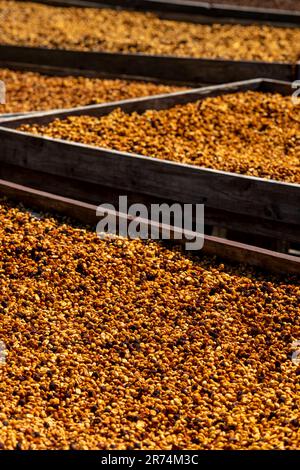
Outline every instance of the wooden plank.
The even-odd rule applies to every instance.
[[[80,106],[66,110],[57,110],[29,113],[19,113],[11,115],[0,115],[0,121],[4,116],[8,127],[15,128],[24,123],[28,124],[37,122],[45,124],[57,117],[62,119],[70,115],[79,115],[83,113],[94,116],[99,116],[107,114],[117,108],[121,108],[124,112],[129,113],[134,111],[141,112],[151,108],[157,110],[166,109],[177,104],[184,104],[198,100],[210,96],[218,96],[223,94],[251,90],[258,90],[264,92],[279,93],[285,96],[290,96],[292,91],[291,83],[275,80],[254,79],[239,82],[227,83],[223,85],[213,86],[208,86],[203,84],[201,88],[152,96],[146,97],[136,98],[107,103],[85,106]],[[21,119],[15,119],[19,115]],[[10,122],[8,118],[14,118]],[[23,117],[27,118],[24,121]]]
[[[213,237],[205,236],[205,243],[203,251],[206,255],[211,255],[230,260],[230,259],[243,264],[250,264],[261,269],[281,273],[288,272],[296,274],[299,274],[299,258],[288,255],[277,253],[261,248],[253,247],[236,242],[228,241],[230,240],[217,239]]]
[[[119,101],[112,103],[79,107],[66,110],[59,110],[36,113],[34,117],[28,116],[17,119],[8,120],[3,126],[12,128],[16,128],[23,124],[29,124],[37,122],[46,124],[56,118],[62,119],[72,115],[80,115],[85,114],[93,116],[100,116],[108,114],[117,108],[121,108],[125,113],[137,112],[141,113],[149,109],[153,109],[157,110],[166,109],[178,104],[184,104],[206,98],[206,97],[219,96],[227,93],[231,93],[249,90],[260,90],[265,91],[264,88],[269,87],[267,91],[273,91],[288,95],[291,93],[291,84],[288,82],[283,82],[272,80],[253,79],[251,80],[229,83],[223,85],[213,86],[205,86],[190,90],[145,97]]]
[[[206,59],[138,54],[128,54],[64,50],[4,45],[0,45],[0,62],[14,61],[21,64],[36,64],[73,69],[100,71],[111,74],[121,74],[125,76],[138,76],[146,78],[158,78],[165,80],[194,84],[201,83],[220,83],[264,77],[293,82],[296,78],[296,64],[273,62],[237,61],[229,60]]]
[[[32,114],[30,113],[9,113],[5,114],[0,114],[0,121],[15,118],[22,116],[27,116]]]
[[[108,73],[104,71],[98,70],[78,69],[74,68],[62,67],[58,67],[40,64],[31,64],[14,62],[14,60],[2,61],[0,59],[0,68],[8,68],[12,70],[21,71],[29,71],[51,76],[83,76],[89,78],[116,79],[140,81],[146,81],[145,77],[141,76],[130,75],[130,78],[126,75],[113,73]],[[182,82],[176,82],[176,80],[165,80],[158,78],[153,77],[149,77],[148,81],[152,83],[156,83],[169,85],[173,85],[177,83],[182,86]],[[188,86],[188,82],[184,85]],[[203,87],[205,84],[203,82]]]
[[[8,164],[1,163],[0,168],[0,178],[36,189],[52,192],[65,197],[75,198],[85,202],[98,205],[104,203],[109,203],[117,207],[119,203],[119,197],[125,193],[122,189],[106,187],[99,184],[88,183],[76,180],[70,178],[32,170],[27,168],[23,168]],[[228,229],[236,233],[246,233],[248,244],[253,244],[253,236],[261,236],[269,238],[269,247],[275,245],[275,240],[280,240],[299,241],[299,225],[291,224],[283,224],[282,222],[270,221],[261,218],[238,214],[227,211],[214,209],[207,206],[205,208],[205,223],[207,227],[218,227]],[[136,203],[142,203],[149,208],[151,204],[173,203],[178,201],[170,200],[127,191],[126,194],[129,205]]]
[[[13,62],[9,63],[10,62],[2,63],[0,61],[0,68],[8,68],[11,70],[25,72],[34,72],[49,76],[82,76],[90,78],[109,79],[115,79],[131,81],[141,81],[145,82],[145,78],[141,77],[128,77],[123,75],[109,74],[100,72],[85,70],[74,70],[66,68],[42,66],[38,64],[17,64]],[[36,110],[31,112],[7,113],[0,114],[0,121],[21,116],[30,116],[33,114],[40,113],[40,110]],[[149,83],[169,85],[176,85],[175,81],[162,80],[151,78],[147,80]]]
[[[240,214],[247,214],[284,223],[299,223],[300,209],[300,185],[276,182],[258,178],[238,175],[150,158],[126,153],[86,146],[78,144],[30,135],[9,129],[0,129],[0,135],[2,148],[0,157],[0,161],[35,170],[111,187],[121,188],[125,191],[141,192],[145,194],[187,203],[203,203],[212,208],[231,211]]]
[[[106,187],[115,188],[128,192],[185,203],[204,203],[208,209],[232,214],[237,218],[241,216],[270,222],[264,225],[264,231],[272,232],[271,222],[276,224],[276,231],[282,225],[282,232],[287,225],[293,227],[288,233],[298,234],[295,241],[299,241],[300,233],[300,185],[281,182],[223,172],[136,155],[30,135],[11,129],[21,124],[35,122],[44,123],[56,117],[64,117],[69,114],[93,113],[97,115],[106,114],[116,107],[122,107],[125,111],[166,108],[180,102],[188,102],[213,94],[218,94],[250,88],[259,89],[269,82],[259,80],[245,83],[201,89],[159,97],[142,98],[112,105],[101,105],[96,107],[82,108],[74,112],[46,113],[33,117],[21,118],[3,123],[0,132],[2,147],[0,158],[1,163],[14,165],[18,167]],[[278,88],[287,93],[290,88],[289,84],[272,82],[267,85],[276,92]]]
[[[217,256],[231,262],[236,262],[257,267],[262,269],[280,273],[300,274],[300,258],[289,255],[282,254],[259,248],[210,236],[205,236],[204,246],[201,253],[212,256]],[[33,206],[45,211],[54,211],[76,219],[87,225],[95,225],[99,219],[96,215],[96,210],[97,206],[30,188],[6,181],[0,179],[0,193],[12,199],[20,201],[24,204]],[[183,237],[182,240],[175,239],[178,231],[172,227],[170,231],[174,244],[185,243],[187,239]],[[111,211],[119,220],[122,219],[131,222],[133,218],[115,211]],[[160,225],[143,218],[142,223],[156,226]],[[201,254],[198,252],[191,252],[195,254]]]

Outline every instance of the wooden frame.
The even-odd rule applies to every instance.
[[[193,21],[197,21],[197,17],[201,17],[205,20],[219,21],[223,19],[229,20],[233,18],[245,22],[253,21],[260,22],[272,22],[294,24],[300,24],[300,12],[296,11],[283,10],[268,8],[259,8],[234,5],[230,5],[230,0],[228,0],[228,4],[219,4],[217,0],[212,2],[206,1],[196,2],[192,0],[86,0],[32,0],[30,1],[57,6],[100,7],[106,6],[111,7],[119,7],[129,9],[154,11],[162,14],[174,15],[179,14]]]
[[[261,269],[280,274],[300,274],[300,258],[288,255],[281,254],[255,247],[218,238],[205,235],[204,246],[200,253],[206,255],[219,257],[230,262],[241,263]],[[80,201],[63,197],[43,191],[38,191],[31,188],[9,182],[9,181],[0,180],[0,195],[5,196],[20,203],[48,212],[53,212],[65,215],[73,218],[86,225],[94,226],[100,220],[96,215],[97,206]],[[126,214],[122,214],[114,211],[109,211],[115,214],[118,220],[125,219],[129,222],[133,219]],[[176,229],[170,228],[173,244],[185,243],[185,239],[179,240],[175,238]],[[148,225],[157,225],[156,223],[146,220],[143,221]],[[199,252],[190,252],[195,255],[199,255]]]
[[[0,65],[11,62],[22,64],[27,64],[76,69],[101,72],[129,77],[142,77],[147,80],[156,79],[173,81],[176,76],[176,82],[184,84],[198,85],[203,83],[216,84],[263,77],[273,79],[288,81],[293,81],[300,78],[300,63],[294,63],[212,59],[156,55],[83,51],[7,45],[0,45]],[[142,11],[153,10],[162,18],[172,19],[178,21],[186,21],[202,23],[220,22],[229,23],[253,23],[254,17],[256,22],[267,22],[276,25],[279,19],[283,17],[274,13],[277,20],[268,12],[259,19],[257,12],[249,17],[243,18],[244,8],[234,9],[219,7],[212,7],[206,3],[184,3],[180,0],[135,0],[131,7]],[[55,5],[96,7],[129,8],[131,0],[112,0],[84,3],[80,0],[53,0],[42,0],[46,3]],[[300,22],[300,17],[295,21],[294,14],[284,18],[290,26],[297,26]],[[238,17],[232,18],[231,12],[235,12]],[[226,11],[231,14],[226,15]]]
[[[300,68],[299,64],[276,62],[239,61],[216,59],[202,59],[182,57],[153,55],[97,52],[50,49],[4,45],[0,45],[0,65],[6,64],[13,61],[22,64],[42,65],[53,67],[66,67],[70,69],[90,70],[106,73],[112,75],[122,75],[126,77],[141,77],[147,80],[156,79],[175,81],[181,84],[189,84],[193,85],[201,83],[217,84],[234,81],[238,79],[243,80],[262,77],[287,81],[293,81],[300,78]]]
[[[4,68],[8,68],[12,70],[27,72],[29,71],[51,76],[55,75],[58,76],[82,76],[90,78],[107,79],[116,79],[133,81],[145,81],[145,78],[141,77],[130,77],[118,74],[112,74],[104,73],[93,71],[72,69],[56,67],[51,67],[38,65],[22,64],[17,64],[13,62],[13,63],[0,64],[0,69]],[[0,114],[0,121],[6,119],[12,118],[20,116],[27,116],[42,112],[39,110],[36,110],[28,112],[8,113]],[[176,86],[176,82],[173,81],[163,80],[153,78],[148,80],[149,83],[169,85]]]
[[[165,109],[173,106],[227,93],[248,90],[257,90],[263,92],[277,92],[288,96],[291,92],[291,86],[287,83],[261,79],[218,86],[207,87],[189,91],[79,108],[57,112],[48,112],[8,120],[1,123],[0,132],[1,145],[0,162],[0,177],[27,184],[29,180],[36,188],[41,189],[40,182],[49,179],[48,191],[53,192],[53,188],[62,195],[75,198],[80,194],[80,198],[88,202],[101,203],[105,194],[104,188],[109,188],[115,198],[122,193],[133,195],[139,200],[149,199],[174,201],[182,203],[204,203],[206,208],[206,223],[258,235],[298,242],[300,241],[300,185],[235,174],[132,154],[33,135],[15,130],[22,124],[38,123],[45,124],[56,118],[64,118],[70,115],[88,114],[95,116],[106,115],[118,107],[129,113],[133,111],[142,112],[147,109]]]

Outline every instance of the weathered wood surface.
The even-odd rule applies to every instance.
[[[248,89],[282,92],[287,95],[291,89],[289,84],[259,80],[253,80],[246,83],[226,85],[219,87],[210,87],[158,97],[143,98],[106,105],[93,106],[69,111],[42,113],[33,117],[24,117],[1,123],[0,132],[1,145],[0,162],[4,164],[99,186],[113,188],[128,193],[141,194],[163,200],[177,201],[183,203],[203,203],[214,217],[219,220],[219,225],[228,226],[231,217],[232,226],[249,219],[249,226],[253,220],[253,232],[275,237],[286,232],[286,239],[300,241],[300,185],[287,183],[240,175],[157,159],[41,137],[22,133],[14,129],[23,123],[47,123],[55,117],[64,117],[71,114],[90,114],[101,116],[120,106],[126,112],[136,111],[141,112],[146,109],[163,109],[179,103],[185,103],[213,95]],[[76,198],[76,187],[72,196]]]
[[[145,81],[145,77],[141,76],[132,76],[128,77],[127,75],[112,73],[108,73],[104,71],[90,70],[86,69],[70,68],[64,66],[60,67],[45,65],[41,64],[19,63],[12,60],[0,60],[0,68],[8,68],[12,70],[21,71],[26,71],[35,72],[47,75],[54,76],[82,76],[90,78],[115,79],[121,79],[125,80],[127,79],[137,81]],[[169,85],[173,85],[176,84],[176,80],[172,79],[173,80],[165,80],[158,78],[153,77],[148,80],[152,83],[161,83]],[[178,84],[182,84],[182,82],[178,82]],[[186,87],[188,84],[186,81]],[[207,82],[206,85],[210,85]],[[203,82],[203,87],[205,84]]]
[[[259,268],[267,271],[281,273],[300,274],[300,258],[288,255],[282,254],[259,248],[210,236],[205,236],[204,248],[199,252],[191,252],[195,255],[205,254],[206,255],[217,256],[228,261],[241,263]],[[87,225],[95,225],[99,219],[96,215],[96,206],[76,200],[59,196],[12,183],[4,180],[0,180],[0,194],[4,195],[19,202],[26,206],[32,206],[40,209],[44,211],[53,211],[74,218]],[[118,219],[125,219],[129,222],[133,218],[126,215],[112,211]],[[174,239],[174,244],[185,243],[184,236],[181,241]],[[169,230],[175,239],[176,230]],[[145,219],[144,222],[150,225],[154,223]]]
[[[172,162],[88,146],[25,134],[14,130],[0,130],[0,135],[2,147],[0,161],[35,170],[111,187],[116,187],[128,191],[140,192],[150,195],[187,203],[203,203],[213,208],[288,223],[299,223],[300,199],[300,185],[276,182],[253,177],[237,175],[184,164],[177,164]]]
[[[154,78],[192,84],[207,83],[223,83],[238,80],[244,80],[261,77],[281,80],[292,81],[296,80],[296,64],[272,62],[239,61],[216,59],[200,59],[196,58],[138,54],[80,51],[64,50],[4,45],[0,45],[0,63],[13,61],[22,64],[37,64],[54,67],[65,67],[70,69],[91,70],[113,74],[119,74],[130,77],[138,76],[146,79]]]
[[[146,97],[136,98],[109,103],[105,103],[87,106],[83,106],[65,110],[58,110],[36,113],[33,117],[29,116],[21,117],[17,119],[8,120],[4,125],[5,127],[16,128],[23,123],[30,124],[36,122],[46,124],[56,118],[62,119],[70,115],[78,115],[87,114],[93,116],[100,116],[108,114],[116,108],[121,108],[124,112],[129,113],[134,111],[142,113],[148,109],[153,109],[157,110],[166,109],[178,104],[185,104],[209,97],[222,95],[227,93],[231,93],[250,90],[255,90],[264,92],[277,93],[287,96],[291,95],[293,90],[290,82],[281,81],[269,79],[250,79],[252,80],[240,81],[219,85],[205,86],[185,91],[177,92]]]
[[[87,70],[82,70],[70,69],[63,67],[51,67],[47,66],[24,64],[17,64],[13,62],[0,62],[0,68],[8,68],[12,70],[27,72],[29,71],[51,76],[82,76],[90,78],[109,79],[113,79],[128,80],[128,79],[136,81],[145,81],[145,78],[137,76],[135,77],[130,77],[122,75],[99,72]],[[0,121],[4,119],[13,118],[19,116],[28,116],[42,111],[36,110],[31,112],[7,113],[0,114]],[[155,79],[151,77],[148,81],[155,84],[176,85],[175,81]],[[183,85],[183,83],[178,83],[178,85]],[[185,85],[188,86],[187,82]]]
[[[54,175],[25,168],[18,167],[9,164],[1,163],[0,168],[0,178],[20,184],[25,184],[33,188],[55,193],[66,197],[75,197],[82,201],[98,205],[104,203],[109,203],[118,208],[119,198],[125,192],[121,189],[108,187],[98,184],[88,183],[61,176]],[[299,241],[299,225],[291,224],[284,224],[280,222],[270,221],[256,217],[252,217],[247,214],[233,214],[227,211],[214,209],[207,206],[205,208],[205,215],[206,233],[210,233],[212,227],[218,227],[232,231],[234,233],[233,240],[238,235],[244,233],[248,244],[256,244],[257,237],[267,237],[269,241],[268,247],[277,246],[277,240],[282,240]],[[151,204],[173,203],[175,200],[164,199],[130,191],[126,192],[129,205],[136,203],[144,203],[149,209]]]

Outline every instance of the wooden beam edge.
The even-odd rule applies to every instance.
[[[283,274],[295,274],[300,275],[300,258],[294,256],[278,253],[268,250],[232,241],[205,235],[204,240],[204,246],[201,252],[205,255],[216,256],[228,261],[241,263],[267,271]],[[16,201],[34,206],[44,211],[52,211],[75,219],[86,225],[95,225],[99,220],[96,214],[97,206],[61,196],[31,188],[4,180],[0,180],[0,194]],[[117,219],[123,218],[127,219],[128,223],[132,221],[132,217],[114,211]],[[182,244],[186,241],[184,238],[181,240],[172,240],[174,244]],[[144,224],[153,225],[153,222],[142,218]],[[199,256],[199,251],[191,252],[192,253]],[[177,231],[171,228],[173,235]]]

